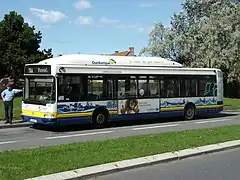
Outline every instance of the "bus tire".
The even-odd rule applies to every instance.
[[[194,104],[190,103],[186,105],[184,111],[184,119],[187,120],[193,120],[195,118],[196,114],[196,109]]]
[[[95,127],[104,126],[106,126],[108,123],[108,111],[105,109],[98,109],[100,110],[95,110],[94,114],[93,112],[92,122]]]

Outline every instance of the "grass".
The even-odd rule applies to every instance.
[[[236,99],[226,98],[224,100],[224,109],[229,110],[239,110],[240,108],[240,99]],[[20,120],[21,118],[21,102],[22,98],[21,97],[17,97],[16,99],[15,97],[14,104],[14,108],[13,112],[14,116],[13,119],[16,120]],[[3,120],[4,118],[4,106],[2,100],[0,100],[0,120]]]
[[[60,145],[49,147],[43,147],[35,149],[22,150],[18,151],[6,151],[0,153],[0,179],[5,180],[12,179],[10,180],[29,178],[64,171],[106,163],[127,159],[134,158],[161,153],[174,151],[183,149],[193,147],[216,143],[232,140],[240,139],[240,125],[236,125],[232,126],[229,126],[197,130],[193,130],[180,132],[172,132],[161,134],[148,135],[142,136],[128,137],[110,140],[77,143],[66,145]]]
[[[225,98],[224,101],[224,109],[227,110],[239,110],[240,108],[240,99]]]

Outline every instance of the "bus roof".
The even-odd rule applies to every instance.
[[[182,67],[182,64],[166,59],[159,57],[146,57],[126,56],[120,56],[102,55],[98,55],[78,54],[70,54],[68,55],[64,55],[47,59],[43,60],[36,64],[41,65],[87,65],[85,66],[94,65],[92,66],[97,65],[97,66],[102,65],[125,66],[143,66],[147,67],[151,66],[156,67]]]

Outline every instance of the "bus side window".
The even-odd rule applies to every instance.
[[[214,96],[215,93],[216,95],[215,87],[216,87],[215,85],[216,81],[215,76],[199,76],[198,87],[198,96]]]
[[[102,98],[100,98],[104,100],[113,99],[113,94],[114,96],[113,91],[113,83],[114,85],[113,81],[114,82],[112,78],[110,77],[112,76],[104,76],[103,85],[103,89]]]
[[[149,79],[148,88],[150,98],[151,97],[159,97],[158,88],[159,90],[159,80],[155,79]]]
[[[166,89],[164,87],[165,83],[164,85],[164,80],[160,80],[160,96],[161,98],[165,98],[166,96]]]
[[[103,77],[101,76],[88,76],[88,98],[86,98],[90,101],[96,101],[101,99],[103,95]]]
[[[118,79],[118,98],[120,99],[137,98],[137,93],[138,95],[137,88],[137,80],[136,76],[120,76]]]
[[[142,76],[138,77],[142,79],[138,79],[138,95],[140,98],[144,98],[144,97],[148,96],[149,93],[148,90],[147,77],[145,76],[140,77]]]
[[[117,95],[118,99],[124,99],[125,97],[125,80],[118,79],[118,89],[117,93],[119,93]]]

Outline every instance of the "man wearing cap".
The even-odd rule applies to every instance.
[[[22,92],[22,90],[14,89],[12,88],[12,84],[9,84],[5,90],[1,93],[1,96],[4,102],[5,114],[5,118],[6,122],[4,123],[8,123],[12,124],[13,112],[13,101],[15,94],[20,93],[18,92]]]

